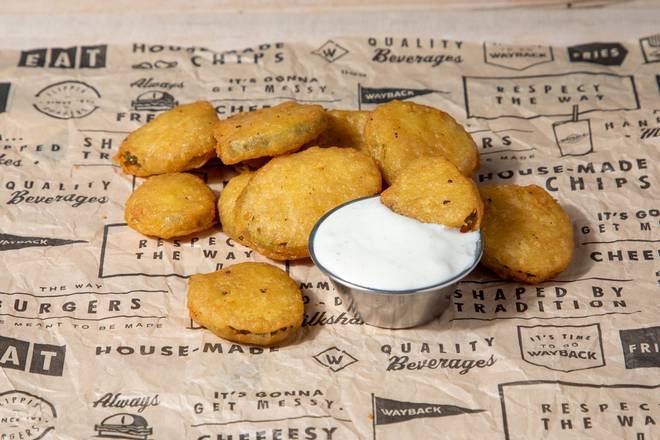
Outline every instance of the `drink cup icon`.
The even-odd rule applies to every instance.
[[[652,36],[640,39],[640,44],[645,63],[649,63],[660,62],[660,33]]]
[[[578,105],[573,105],[573,112],[571,120],[555,122],[552,125],[556,141],[562,157],[567,156],[582,156],[593,152],[592,136],[590,122],[588,119],[582,120],[578,120]]]

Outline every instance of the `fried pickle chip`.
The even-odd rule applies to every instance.
[[[372,112],[366,125],[364,135],[370,153],[379,165],[387,182],[392,183],[398,174],[410,161],[419,157],[439,155],[443,156],[451,162],[466,176],[471,176],[479,167],[479,158],[476,145],[468,133],[448,114],[435,108],[410,102],[403,102],[395,100],[379,106]]]
[[[272,157],[263,157],[261,158],[251,159],[234,164],[232,167],[237,173],[249,173],[254,171],[266,164]]]
[[[198,101],[189,104],[181,105],[161,114],[154,119],[130,134],[122,143],[117,154],[112,160],[121,165],[122,169],[125,173],[137,176],[148,176],[158,174],[171,173],[198,168],[202,166],[214,156],[215,141],[213,137],[213,129],[218,119],[214,108],[208,101]]]
[[[319,137],[317,141],[318,145],[322,147],[327,147],[334,146],[355,148],[369,155],[369,152],[363,134],[370,112],[366,111],[331,110],[327,112],[328,120],[328,125],[326,129]]]
[[[193,275],[189,280],[187,304],[192,319],[217,335],[228,340],[252,345],[269,346],[280,343],[296,334],[302,323],[304,312],[302,294],[295,281],[290,278],[287,273],[276,267],[263,263],[246,262],[234,265],[213,273]]]
[[[479,188],[485,205],[485,213],[481,228],[484,245],[482,263],[502,278],[516,280],[527,283],[539,283],[555,276],[564,270],[570,262],[574,246],[571,221],[558,202],[539,186],[498,185]]]
[[[213,226],[216,220],[216,202],[214,193],[199,177],[186,173],[174,173],[149,177],[141,186],[135,190],[126,203],[124,217],[130,227],[145,235],[158,237],[166,239],[188,235],[192,233],[205,230]]]
[[[308,257],[307,239],[316,221],[326,212],[344,202],[378,193],[381,189],[382,179],[376,163],[369,156],[354,149],[333,147],[327,148],[312,147],[301,152],[272,159],[268,164],[256,171],[236,202],[236,233],[242,236],[248,245],[267,257],[279,260],[288,260]]]
[[[325,110],[320,105],[304,105],[291,101],[287,101],[276,106],[252,112],[240,113],[217,123],[214,132],[218,157],[226,164],[234,164],[246,160],[269,156],[276,156],[296,151],[308,142],[317,138],[326,127],[327,121]]]
[[[235,210],[236,201],[247,185],[252,178],[254,172],[248,172],[234,176],[221,191],[218,203],[218,210],[223,232],[232,239],[242,244],[245,244],[243,237],[236,233],[235,222],[236,224],[236,208]]]
[[[441,224],[449,227],[460,228],[461,232],[466,232],[478,230],[483,216],[483,205],[477,188],[473,180],[463,175],[453,164],[443,157],[439,156],[417,158],[408,163],[404,169],[399,173],[392,185],[381,194],[381,201],[392,210],[402,215],[414,218],[422,222]]]

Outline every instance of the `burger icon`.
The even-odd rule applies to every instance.
[[[146,419],[138,415],[126,413],[117,413],[106,418],[99,424],[95,424],[94,429],[99,437],[114,438],[147,440],[149,436],[153,432],[152,428],[148,426]]]
[[[131,101],[131,106],[134,111],[163,111],[168,110],[179,104],[172,95],[164,91],[154,90],[145,92],[137,96],[135,100]]]

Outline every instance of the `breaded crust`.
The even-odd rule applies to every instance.
[[[246,244],[243,237],[236,233],[235,222],[236,224],[236,208],[235,210],[236,201],[247,185],[252,178],[254,172],[248,172],[234,176],[221,191],[218,203],[218,210],[223,232],[232,239],[242,244]]]
[[[334,146],[355,148],[369,155],[369,153],[364,136],[364,129],[369,118],[370,112],[366,111],[331,110],[327,112],[328,120],[328,125],[326,129],[319,137],[317,141],[318,145],[322,147],[327,147]]]
[[[279,260],[288,260],[308,257],[307,241],[314,224],[324,213],[344,202],[380,192],[382,180],[378,167],[370,157],[354,149],[333,147],[327,148],[312,147],[301,152],[272,159],[268,164],[256,171],[236,202],[236,234],[243,236],[248,245],[267,257]]]
[[[183,236],[208,229],[216,223],[216,201],[214,193],[199,177],[186,173],[174,173],[150,177],[132,193],[126,203],[124,216],[128,225],[142,234],[166,239]]]
[[[473,180],[463,175],[451,162],[440,156],[432,156],[419,158],[412,161],[400,172],[392,185],[381,194],[381,201],[392,210],[400,214],[417,219],[422,222],[440,224],[454,228],[460,228],[461,232],[475,231],[479,229],[483,215],[483,205],[477,188]]]
[[[272,158],[268,157],[261,157],[263,158],[252,159],[246,160],[233,165],[232,168],[238,173],[247,173],[252,172],[260,168],[268,162]]]
[[[287,101],[273,107],[250,112],[240,113],[229,118],[218,122],[215,127],[214,135],[217,142],[216,149],[218,157],[226,164],[233,164],[250,159],[271,156],[276,156],[293,152],[301,148],[304,144],[317,138],[326,127],[327,123],[325,110],[320,105],[304,105],[291,101]]]
[[[400,171],[411,161],[419,157],[439,155],[443,156],[451,162],[466,176],[470,176],[479,168],[479,157],[476,145],[465,129],[446,113],[435,108],[410,102],[403,102],[395,100],[379,106],[372,112],[366,125],[364,134],[370,153],[379,165],[386,181],[392,183]]]
[[[482,263],[504,279],[510,279],[533,284],[552,278],[564,270],[570,262],[574,248],[573,231],[570,219],[555,199],[539,186],[496,185],[479,188],[485,205],[485,213],[481,228],[484,245]]]
[[[246,262],[234,265],[213,273],[194,275],[189,279],[187,305],[192,319],[222,338],[240,343],[264,346],[271,346],[282,342],[296,334],[301,326],[304,314],[302,294],[295,281],[290,278],[287,273],[271,265],[263,263]]]
[[[201,167],[214,156],[215,141],[213,137],[213,129],[218,119],[214,108],[208,101],[198,101],[192,103],[178,106],[161,114],[154,119],[130,134],[122,143],[117,154],[113,159],[116,163],[120,164],[125,173],[137,176],[146,176],[190,170]]]

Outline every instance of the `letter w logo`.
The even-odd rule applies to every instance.
[[[336,347],[331,347],[313,356],[313,357],[318,363],[334,372],[339,371],[358,361],[356,358],[349,353]]]
[[[335,61],[348,53],[349,51],[340,45],[336,43],[332,40],[329,40],[317,49],[311,53],[317,55],[325,59],[329,64]]]
[[[326,363],[330,365],[336,365],[340,364],[343,359],[343,354],[338,356],[333,355],[329,354],[326,354],[325,357]]]

